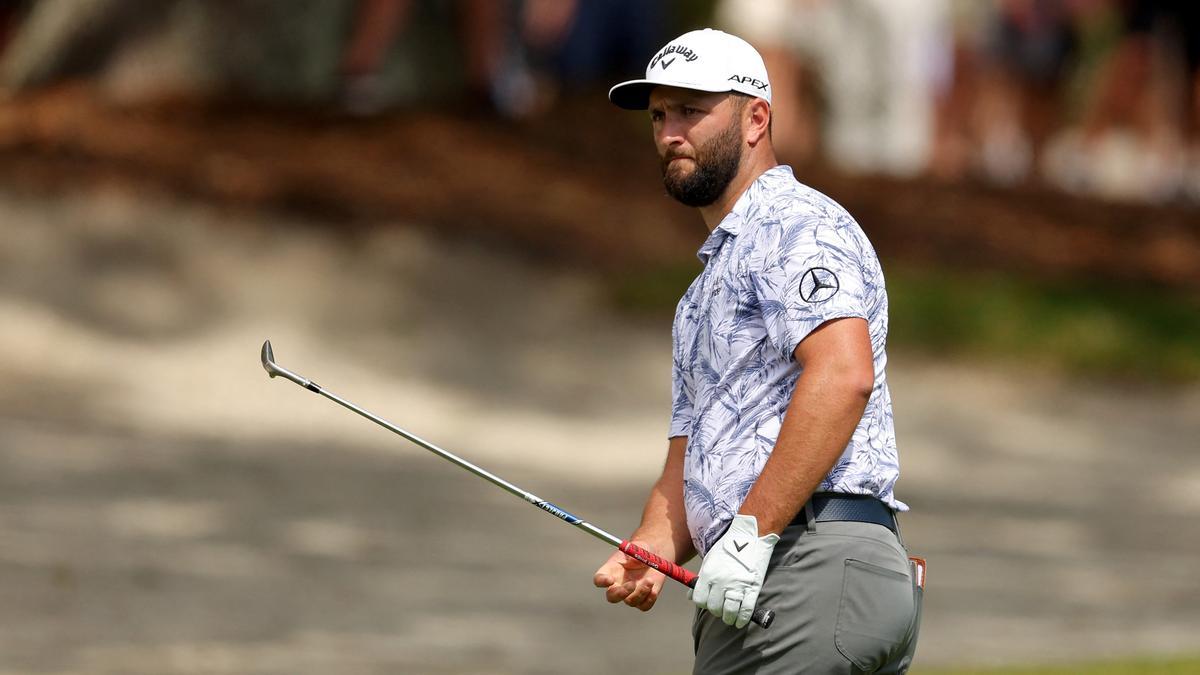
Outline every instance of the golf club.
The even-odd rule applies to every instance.
[[[628,556],[691,588],[695,586],[698,576],[685,568],[658,556],[628,541],[617,537],[469,462],[326,390],[314,382],[275,364],[271,343],[268,339],[262,346],[261,355],[262,366],[271,377],[281,376],[306,389],[323,396],[470,472],[494,484],[618,549]],[[763,608],[756,608],[750,620],[764,628],[769,627],[774,618],[774,612]]]

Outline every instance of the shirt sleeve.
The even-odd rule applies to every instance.
[[[790,360],[797,345],[822,324],[833,319],[853,317],[867,318],[864,275],[859,244],[852,233],[857,227],[847,213],[837,216],[823,214],[788,218],[769,226],[751,258],[750,278],[759,300],[769,341]]]

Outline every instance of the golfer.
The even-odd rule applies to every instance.
[[[771,85],[760,54],[741,38],[710,29],[688,32],[666,45],[648,63],[645,78],[621,83],[609,91],[610,101],[625,109],[648,111],[667,193],[698,211],[711,233],[697,253],[704,267],[678,304],[673,327],[673,400],[666,462],[631,541],[680,564],[699,552],[704,558],[692,598],[698,608],[694,622],[695,673],[903,673],[911,662],[919,620],[919,575],[900,538],[895,512],[908,510],[892,494],[899,472],[890,396],[885,375],[888,302],[880,266],[871,244],[853,218],[837,202],[797,181],[789,167],[777,164],[771,140]],[[611,602],[651,610],[663,585],[664,576],[617,551],[597,571],[593,580]],[[748,622],[756,606],[776,611],[775,623],[767,630]]]

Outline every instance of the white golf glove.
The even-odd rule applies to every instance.
[[[777,533],[759,537],[756,517],[749,515],[735,515],[726,533],[717,541],[704,558],[696,584],[691,594],[692,601],[701,608],[705,608],[728,624],[740,629],[749,623],[762,586],[773,549],[779,540]]]

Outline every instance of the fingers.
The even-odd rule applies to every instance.
[[[649,578],[644,578],[639,580],[631,580],[620,583],[614,583],[606,588],[606,600],[611,603],[623,602],[627,605],[643,611],[649,611],[655,603],[661,589],[662,581]]]
[[[692,602],[699,607],[708,611],[728,625],[735,625],[739,628],[744,627],[748,621],[753,609],[753,604],[757,597],[757,593],[753,594],[748,603],[743,602],[744,596],[739,592],[722,588],[715,584],[705,583],[702,578],[689,595]],[[746,620],[738,625],[744,613]]]
[[[708,600],[711,588],[711,584],[707,583],[701,578],[693,589],[690,595],[692,601],[698,606],[702,608],[707,608]]]
[[[636,582],[626,582],[621,584],[615,584],[608,587],[606,591],[606,598],[609,603],[618,603],[624,600],[636,589]]]
[[[594,585],[599,588],[605,588],[614,584],[616,580],[606,566],[598,569],[593,578]]]
[[[738,612],[734,626],[739,629],[743,628],[750,622],[752,615],[757,603],[759,592],[753,590],[746,593],[745,597],[742,599],[740,611]]]
[[[596,587],[606,589],[605,596],[608,603],[617,603],[623,601],[636,590],[636,581],[629,579],[624,565],[626,556],[620,552],[616,552],[598,569],[593,578],[593,582]]]
[[[723,609],[721,616],[723,622],[728,625],[734,625],[738,619],[742,605],[742,596],[731,593],[727,593],[724,598]]]
[[[715,589],[710,589],[707,600],[707,608],[709,612],[718,617],[722,616],[725,603],[725,590],[719,587]],[[740,604],[740,596],[739,601]]]
[[[596,587],[605,589],[606,600],[610,603],[622,603],[643,611],[649,611],[655,603],[665,580],[665,576],[651,569],[641,562],[618,551],[613,554],[594,574],[593,583]]]
[[[624,578],[626,556],[622,553],[618,551],[613,554],[595,573],[593,579],[594,585],[599,588],[606,588],[611,586]]]
[[[605,590],[606,600],[610,603],[623,603],[643,611],[649,611],[655,603],[665,579],[662,575],[655,573],[644,575],[627,573],[620,565],[614,566],[607,564],[595,572],[593,580],[594,585]]]
[[[654,580],[646,578],[640,581],[629,595],[624,598],[625,604],[643,611],[648,611],[652,608],[656,601],[661,587],[661,581],[656,583]]]

